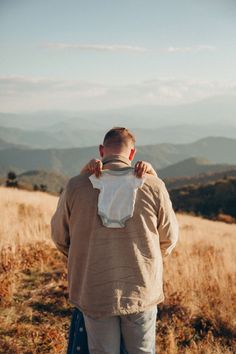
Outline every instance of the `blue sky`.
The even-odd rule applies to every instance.
[[[189,102],[213,95],[227,95],[236,93],[236,71],[235,67],[236,57],[236,4],[234,0],[118,0],[82,0],[0,0],[0,97],[1,111],[24,111],[58,109],[70,110],[93,109],[102,109],[137,104],[172,104]]]

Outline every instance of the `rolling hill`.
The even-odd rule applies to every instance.
[[[199,186],[208,184],[219,180],[223,180],[232,177],[236,177],[236,166],[232,169],[228,170],[224,170],[220,172],[216,172],[214,173],[208,172],[198,175],[190,177],[174,177],[164,178],[164,181],[166,185],[169,190],[173,189],[177,189],[188,186]]]
[[[47,191],[51,192],[52,193],[58,194],[60,191],[65,185],[68,179],[69,178],[54,172],[42,171],[37,170],[33,171],[28,171],[24,173],[18,175],[17,178],[19,184],[21,188],[28,189],[28,190],[39,189],[41,185],[46,185]]]

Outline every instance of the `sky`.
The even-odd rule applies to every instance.
[[[42,110],[98,110],[142,104],[149,105],[171,105],[188,103],[211,96],[236,94],[236,0],[83,0],[0,0],[0,112],[28,112]]]

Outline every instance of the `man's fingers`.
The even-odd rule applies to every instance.
[[[138,172],[139,171],[142,164],[142,161],[138,161],[135,165],[135,172]]]
[[[96,162],[95,171],[95,175],[96,177],[100,177],[102,168],[103,166],[102,161],[98,160]]]
[[[145,174],[146,170],[146,166],[144,165],[142,165],[139,170],[138,175],[140,177],[141,177]]]
[[[138,161],[135,166],[135,173],[137,177],[142,177],[143,174],[145,170],[145,165],[142,161]]]
[[[150,168],[150,164],[148,162],[142,161],[138,161],[135,165],[135,175],[140,178],[146,173],[148,172]]]
[[[96,177],[99,177],[101,175],[101,171],[103,166],[102,161],[97,159],[94,159],[90,160],[90,161],[87,166],[87,170],[91,173],[96,175]]]
[[[140,170],[142,165],[142,161],[138,161],[135,165],[135,173],[138,178],[140,175]]]

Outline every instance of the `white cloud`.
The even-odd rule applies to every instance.
[[[179,52],[184,53],[198,52],[205,51],[212,51],[216,50],[216,47],[211,45],[194,45],[196,46],[180,47],[173,47],[171,46],[163,49],[163,51],[170,53],[175,53]]]
[[[130,45],[114,44],[109,45],[107,44],[93,44],[63,43],[57,42],[59,43],[46,43],[40,47],[48,49],[67,50],[69,49],[83,51],[109,52],[135,52],[139,53],[150,52],[155,52],[154,50],[150,50],[144,47]],[[192,45],[194,46],[179,47],[171,46],[156,50],[169,53],[186,53],[206,51],[215,51],[216,47],[212,45]]]
[[[98,44],[79,44],[59,43],[47,43],[42,46],[42,47],[50,49],[59,49],[63,50],[68,49],[73,49],[83,51],[87,51],[108,52],[138,52],[140,53],[145,52],[148,50],[146,48],[137,46],[127,45],[122,45],[114,44],[110,45]]]
[[[139,104],[154,105],[170,105],[187,103],[213,96],[220,95],[229,95],[236,94],[236,81],[216,81],[198,80],[182,78],[164,78],[156,79],[123,85],[115,85],[92,82],[85,82],[77,80],[62,80],[43,77],[3,76],[0,79],[0,101],[1,111],[12,112],[42,110],[48,110],[52,109],[61,110],[74,110],[109,109],[119,107]]]

